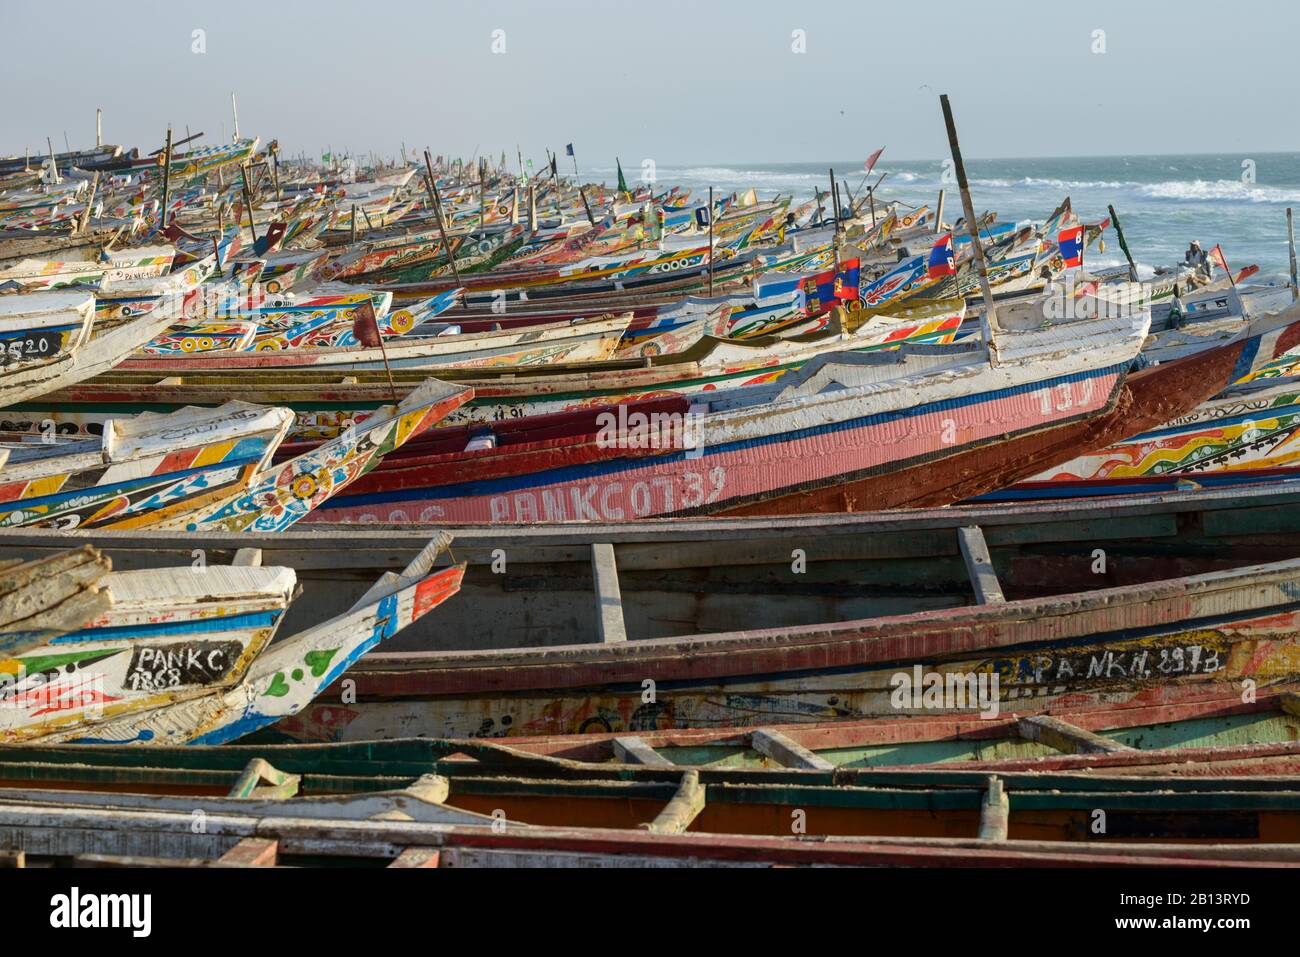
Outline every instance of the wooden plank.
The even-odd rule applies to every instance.
[[[242,566],[261,566],[263,558],[262,549],[258,548],[245,547],[237,550],[231,565]]]
[[[783,767],[825,771],[835,770],[835,765],[806,748],[785,735],[773,729],[756,729],[751,736],[751,745],[753,749],[777,762]]]
[[[977,603],[982,604],[1002,603],[1006,601],[992,563],[990,553],[982,531],[979,526],[965,526],[957,529],[959,544],[974,590]]]
[[[253,837],[245,837],[223,855],[217,862],[217,866],[236,867],[271,867],[277,864],[279,845],[277,840]]]
[[[1300,717],[1300,695],[1293,692],[1287,692],[1278,696],[1278,703],[1281,710],[1293,716]]]
[[[1006,841],[1009,823],[1009,798],[1002,786],[1001,780],[996,777],[989,777],[988,788],[982,801],[978,836],[981,840],[994,841]]]
[[[301,781],[300,775],[281,772],[262,758],[253,758],[246,766],[238,779],[227,794],[228,797],[242,799],[282,799],[292,797],[298,794]]]
[[[623,614],[617,570],[612,543],[592,543],[591,548],[591,558],[598,609],[598,624],[601,642],[606,643],[627,641],[627,637]]]
[[[404,850],[392,861],[388,868],[436,868],[440,866],[440,850],[432,848],[411,847]]]
[[[1067,754],[1099,754],[1136,750],[1128,746],[1057,718],[1045,715],[1020,717],[1017,722],[1017,732],[1027,740],[1036,741]]]
[[[657,767],[674,767],[673,763],[648,745],[642,738],[635,736],[620,736],[613,739],[612,745],[616,759],[619,763],[634,764]]]
[[[653,822],[640,824],[640,828],[656,834],[679,834],[685,832],[691,823],[706,806],[706,790],[700,783],[698,770],[689,770],[684,773],[676,794],[665,806]]]
[[[175,858],[151,856],[131,855],[78,854],[73,856],[68,864],[72,867],[86,869],[137,868],[198,868],[214,866],[214,862],[200,858]]]

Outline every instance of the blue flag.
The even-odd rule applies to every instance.
[[[566,144],[566,156],[574,156],[574,148],[572,143]]]

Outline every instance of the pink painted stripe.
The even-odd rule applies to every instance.
[[[445,521],[480,523],[577,520],[616,521],[666,515],[847,474],[931,454],[955,452],[975,442],[1050,425],[1104,409],[1118,383],[1119,375],[1111,373],[1070,383],[1068,396],[1062,387],[1000,397],[993,400],[796,438],[740,447],[683,461],[644,460],[619,473],[565,481],[497,494],[360,504],[311,513],[306,521],[407,523]]]

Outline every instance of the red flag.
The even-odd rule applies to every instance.
[[[1237,275],[1235,281],[1236,283],[1240,283],[1259,272],[1260,268],[1258,265],[1251,265],[1243,268]]]
[[[1231,278],[1232,274],[1227,263],[1220,245],[1217,245],[1208,252],[1208,259],[1214,265],[1224,270]]]
[[[354,336],[361,345],[371,348],[380,346],[381,340],[376,317],[372,301],[367,299],[363,304],[355,309],[352,330]]]
[[[871,154],[867,159],[864,165],[865,175],[869,175],[880,156],[883,152],[884,147],[881,147]]]

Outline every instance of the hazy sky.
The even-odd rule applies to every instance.
[[[652,158],[661,165],[858,159],[881,144],[895,160],[937,158],[947,152],[937,93],[950,93],[966,155],[982,157],[1293,150],[1300,148],[1294,42],[1300,14],[1290,0],[1181,3],[1097,0],[1085,3],[919,0],[886,3],[746,0],[448,0],[444,2],[243,0],[30,3],[0,0],[0,154],[44,149],[47,135],[61,151],[65,130],[73,148],[93,145],[95,106],[103,106],[105,141],[149,149],[161,144],[167,124],[206,132],[205,144],[231,134],[230,92],[238,94],[241,133],[279,139],[287,153],[318,155],[323,147],[396,154],[400,143],[452,154],[522,149],[527,159],[575,141],[579,159],[592,166]],[[794,30],[804,30],[806,53],[792,53]],[[205,30],[206,53],[193,53],[195,29]],[[494,30],[504,31],[505,53],[492,52]],[[1093,53],[1095,30],[1104,30],[1105,54]]]

